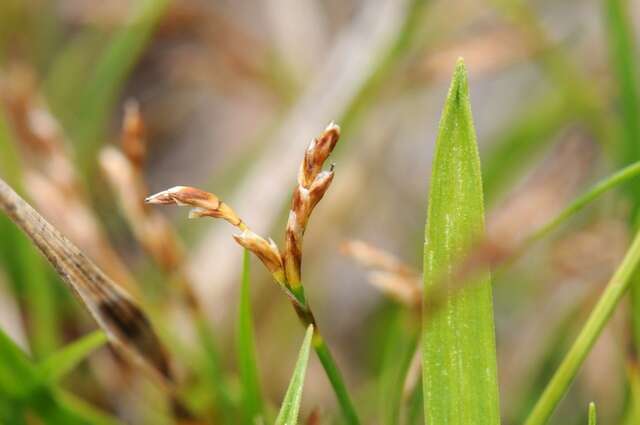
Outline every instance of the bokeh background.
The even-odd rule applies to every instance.
[[[471,100],[482,161],[488,228],[506,246],[544,223],[588,185],[640,157],[636,25],[640,20],[640,4],[626,1],[422,0],[276,0],[265,2],[186,0],[1,0],[0,5],[0,174],[95,260],[136,279],[157,315],[165,314],[160,300],[171,296],[170,281],[135,239],[99,160],[105,146],[119,147],[125,103],[137,100],[146,129],[147,155],[143,168],[150,194],[178,184],[198,187],[218,194],[255,230],[281,243],[296,172],[306,145],[332,120],[342,127],[342,138],[331,158],[337,168],[334,184],[314,214],[305,237],[304,281],[319,322],[340,364],[366,423],[379,423],[379,379],[385,358],[385,344],[404,308],[369,283],[367,270],[339,249],[347,239],[360,239],[389,252],[420,271],[431,161],[441,109],[456,58],[463,56],[469,73]],[[607,195],[494,276],[501,408],[505,424],[522,423],[627,248],[636,195],[632,187]],[[94,325],[30,247],[17,250],[11,225],[3,218],[0,265],[0,326],[33,355],[72,340]],[[234,334],[242,254],[227,223],[205,219],[188,221],[184,210],[162,209],[184,241],[187,273],[214,329],[226,372],[235,373]],[[597,402],[602,423],[620,423],[629,407],[629,384],[635,371],[630,309],[625,301],[601,337],[551,423],[586,424],[586,406],[591,399]],[[252,282],[258,364],[265,396],[276,406],[284,393],[303,333],[288,302],[257,261],[253,261]],[[161,423],[146,390],[124,411],[100,387],[99,372],[86,365],[65,380],[65,387],[133,423]],[[328,424],[334,418],[335,400],[318,361],[312,356],[303,402],[303,418],[317,407]],[[29,136],[29,127],[62,140],[60,151]],[[178,333],[190,325],[176,316],[167,325]],[[24,278],[37,269],[43,279]],[[43,109],[29,119],[29,106]]]

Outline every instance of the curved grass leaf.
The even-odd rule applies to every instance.
[[[107,336],[103,331],[99,330],[91,333],[69,344],[51,355],[38,365],[39,371],[41,375],[46,381],[53,382],[57,381],[72,370],[93,351],[107,342]]]
[[[640,114],[640,80],[638,76],[638,67],[635,53],[634,33],[629,2],[624,0],[606,0],[605,5],[606,28],[608,34],[610,54],[613,71],[617,85],[620,104],[621,126],[621,132],[617,150],[619,162],[624,165],[630,162],[640,160],[640,122],[637,118]],[[630,290],[632,308],[631,312],[634,340],[636,349],[640,348],[640,276],[634,276],[635,281]],[[625,185],[625,192],[631,200],[631,224],[637,228],[640,223],[640,178],[631,181]]]
[[[250,286],[250,258],[248,250],[244,250],[240,294],[240,299],[238,312],[237,345],[238,362],[241,382],[242,386],[243,414],[245,423],[255,424],[255,419],[263,414],[263,401],[260,388],[256,357],[256,351],[254,341],[254,334],[252,322],[252,316]]]
[[[112,425],[120,423],[82,401],[60,390],[43,380],[38,369],[25,354],[4,332],[0,329],[0,423],[21,424],[24,420],[26,407],[48,423],[73,424],[85,424]],[[6,405],[2,404],[6,401]]]
[[[581,331],[529,416],[525,425],[542,425],[546,423],[571,384],[584,360],[606,324],[620,300],[630,286],[632,275],[640,262],[640,232],[637,232],[635,237],[622,262],[612,277]]]
[[[609,190],[632,179],[637,178],[640,174],[640,160],[620,170],[600,181],[576,199],[550,221],[531,235],[525,243],[528,244],[540,239],[555,229],[571,217],[579,212],[590,203]]]
[[[423,335],[423,385],[425,416],[425,423],[443,425],[494,425],[500,422],[496,365],[496,355],[491,284],[488,272],[481,273],[453,296],[449,296],[444,306],[430,315],[424,312],[430,308],[429,293],[435,285],[453,284],[450,274],[455,265],[459,263],[472,243],[484,233],[484,213],[480,165],[469,100],[466,72],[463,62],[458,61],[440,123],[431,179],[424,257],[424,281],[425,287]]]
[[[301,401],[305,375],[308,361],[311,343],[313,335],[313,327],[311,324],[307,329],[303,343],[301,347],[293,374],[279,413],[274,425],[294,425],[298,423],[297,419]]]

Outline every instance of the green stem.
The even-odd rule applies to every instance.
[[[610,189],[635,177],[640,173],[640,160],[624,168],[605,179],[599,182],[588,191],[579,197],[553,219],[530,236],[525,244],[525,246],[542,238],[547,235],[570,217],[577,213],[596,198]]]
[[[357,425],[360,423],[352,402],[350,398],[341,373],[337,366],[325,341],[315,327],[314,329],[313,346],[318,357],[325,371],[338,400],[340,406],[342,410],[347,423],[353,425]]]
[[[609,282],[601,297],[576,340],[550,382],[525,423],[525,425],[541,425],[546,423],[573,380],[578,370],[622,297],[630,285],[630,279],[640,259],[640,233],[638,231],[624,259]]]
[[[359,420],[340,371],[324,339],[320,333],[318,328],[312,311],[304,295],[303,285],[301,285],[291,292],[296,297],[291,301],[295,311],[302,324],[306,327],[312,325],[314,329],[313,346],[323,367],[338,400],[339,404],[343,411],[344,416],[348,424],[353,425],[359,425]]]

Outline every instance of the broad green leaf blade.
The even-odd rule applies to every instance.
[[[631,278],[640,261],[640,232],[637,232],[622,262],[610,280],[580,333],[544,391],[525,423],[527,425],[542,425],[546,423],[562,398],[565,394],[578,371],[606,324],[611,317],[620,300],[631,284]]]
[[[275,425],[294,425],[298,423],[297,421],[302,395],[304,381],[309,355],[311,343],[313,335],[313,327],[311,324],[307,329],[306,333],[291,380],[276,420]]]
[[[56,352],[51,355],[38,365],[39,371],[44,380],[51,382],[57,381],[72,370],[93,351],[107,342],[107,336],[103,331],[97,330],[75,341]]]
[[[237,346],[238,363],[242,388],[243,414],[245,423],[254,423],[256,418],[262,416],[264,404],[261,393],[258,374],[252,317],[250,286],[250,258],[248,250],[244,250],[239,307],[238,311]]]
[[[588,418],[588,425],[597,425],[597,419],[596,408],[595,403],[591,402],[589,405]]]
[[[488,272],[480,273],[448,300],[444,306],[431,314],[424,314],[423,333],[423,378],[425,423],[443,425],[489,425],[500,424],[491,282]],[[425,311],[429,308],[429,293],[435,285],[449,284],[451,270],[463,260],[466,250],[484,231],[484,212],[480,164],[470,106],[466,73],[463,62],[459,59],[442,116],[436,145],[430,190],[424,257]]]

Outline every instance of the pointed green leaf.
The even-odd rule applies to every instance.
[[[93,351],[107,342],[107,336],[103,331],[97,330],[75,341],[49,356],[42,362],[38,366],[40,374],[46,381],[53,382],[57,381],[73,369]]]
[[[301,401],[305,375],[308,361],[311,343],[313,335],[313,327],[311,324],[307,329],[306,333],[291,380],[276,420],[275,425],[296,425]]]
[[[488,273],[481,273],[447,301],[445,305],[425,318],[423,325],[423,380],[425,415],[425,423],[443,425],[499,425],[498,393],[491,281]],[[465,250],[484,232],[483,193],[479,159],[469,100],[466,72],[463,62],[459,59],[440,123],[440,130],[437,138],[430,190],[424,257],[425,311],[429,307],[429,293],[434,285],[447,284],[451,271],[464,258]]]
[[[245,250],[243,256],[243,263],[240,293],[240,299],[238,312],[237,345],[238,362],[243,395],[243,414],[245,417],[245,423],[254,423],[255,418],[261,416],[263,412],[263,402],[260,388],[253,331],[250,286],[250,259],[249,252]]]
[[[588,425],[597,425],[597,419],[596,408],[595,403],[591,402],[589,405],[588,418]]]

